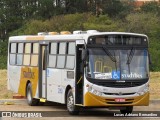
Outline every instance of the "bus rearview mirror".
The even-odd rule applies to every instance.
[[[81,57],[82,61],[85,61],[87,56],[87,49],[83,49],[82,52],[82,57],[81,55],[82,59]]]
[[[152,65],[151,55],[149,54],[148,53],[149,60],[149,64]]]

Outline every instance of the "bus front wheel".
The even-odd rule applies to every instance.
[[[74,98],[71,88],[68,92],[67,97],[67,109],[69,113],[69,114],[74,115],[78,115],[79,114],[79,110],[77,106],[75,106],[74,99]]]
[[[31,106],[39,105],[37,104],[39,103],[38,99],[33,98],[32,91],[32,87],[30,82],[27,86],[27,94],[26,95],[28,104]]]
[[[120,112],[123,114],[127,114],[132,113],[133,109],[133,106],[128,106],[123,109],[120,109]]]

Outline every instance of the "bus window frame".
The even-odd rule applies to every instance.
[[[48,61],[46,62],[48,62],[47,66],[48,68],[61,69],[74,70],[75,68],[75,62],[76,48],[76,41],[54,41],[52,42],[53,41],[49,42],[49,48]],[[74,56],[74,67],[72,68],[67,68],[66,66],[67,60],[67,56]],[[65,56],[64,67],[62,68],[58,68],[57,65],[58,60],[58,56]],[[55,67],[50,67],[49,64],[49,55],[55,55],[56,57]],[[69,43],[75,43],[75,54],[68,54],[68,51],[69,47],[68,49]],[[66,43],[65,52],[65,54],[59,54],[60,44],[61,43]],[[57,50],[56,54],[51,54],[51,44],[53,43],[57,43]]]
[[[18,51],[17,46],[17,42],[11,42],[9,43],[10,45],[9,56],[10,60],[9,58],[9,64],[12,66],[18,65],[16,64],[17,58],[17,53]],[[13,54],[15,55],[15,60],[14,64],[11,64],[11,59],[10,55]],[[16,45],[16,52],[14,53],[15,52],[12,53],[11,49],[12,51],[12,43],[15,43]]]
[[[59,48],[59,43],[57,42],[50,42],[49,45],[49,52],[47,58],[48,58],[47,65],[48,68],[57,68],[57,55],[59,51],[58,52]],[[49,64],[50,60],[49,62],[49,58],[50,54],[52,57],[54,55],[56,57],[55,66],[56,67],[50,67]],[[56,43],[57,45],[56,51],[57,49],[56,53],[57,54],[51,54],[51,45],[52,43]]]
[[[9,65],[14,66],[23,66],[34,67],[38,67],[39,66],[38,62],[39,63],[39,41],[21,41],[23,40],[17,42],[15,41],[11,41],[9,44]],[[31,56],[33,55],[38,55],[38,61],[37,65],[36,66],[32,66],[31,63]],[[30,61],[29,65],[25,65],[23,64],[24,60],[24,56],[25,54],[28,55],[30,55]],[[23,55],[22,60],[22,64],[20,65],[17,64],[17,56],[18,54],[22,54]],[[31,45],[30,50],[31,48],[30,53],[25,53],[25,45],[26,43],[30,43]],[[34,43],[38,43],[38,53],[36,53],[36,54],[32,52],[33,46]],[[15,60],[15,64],[11,64],[10,61],[11,57],[10,59],[10,54],[15,54],[16,55]],[[11,45],[12,43],[16,43],[16,53],[11,53]],[[18,53],[18,45],[19,43],[23,43],[23,53]]]

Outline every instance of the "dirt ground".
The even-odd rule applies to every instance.
[[[150,99],[160,99],[160,72],[151,72],[150,75]],[[0,70],[0,94],[1,92],[0,97],[0,99],[8,99],[12,98],[13,94],[13,92],[7,90],[7,70]]]
[[[150,99],[160,99],[160,72],[151,72],[150,75]]]
[[[24,118],[23,119],[24,120],[58,120],[56,119],[63,120],[86,120],[90,119],[95,120],[105,120],[109,119],[120,120],[131,120],[129,119],[135,120],[139,119],[143,120],[147,119],[148,120],[156,120],[160,119],[160,117],[156,118],[148,117],[128,117],[130,118],[124,117],[114,117],[115,112],[117,114],[121,113],[118,111],[120,110],[111,110],[104,108],[99,108],[85,109],[83,108],[78,116],[70,115],[68,113],[66,109],[66,106],[60,104],[54,103],[50,103],[46,104],[43,106],[28,106],[28,103],[27,105],[26,100],[21,100],[19,103],[17,100],[14,100],[13,102],[17,103],[16,102],[19,104],[7,105],[0,104],[0,112],[9,112],[16,113],[14,112],[20,113],[18,112],[25,113],[27,112],[32,113],[42,113],[42,117],[34,118]],[[152,113],[160,115],[160,102],[159,100],[151,100],[149,106],[134,106],[133,113]],[[19,120],[23,118],[3,118],[2,118],[2,120]],[[159,112],[157,112],[158,110]]]
[[[14,93],[8,90],[7,89],[7,70],[0,70],[0,91],[1,95],[0,93],[0,99],[7,99],[12,98],[13,94]]]

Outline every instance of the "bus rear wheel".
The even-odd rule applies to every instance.
[[[76,105],[75,107],[74,98],[71,88],[68,92],[67,97],[67,109],[69,113],[69,114],[74,115],[78,115],[79,113],[79,109]]]
[[[27,86],[27,94],[26,95],[28,104],[31,106],[35,106],[38,105],[39,101],[38,99],[33,98],[32,91],[32,87],[30,82]]]
[[[128,106],[126,107],[124,108],[126,109],[120,109],[121,114],[127,114],[132,113],[133,109],[133,106]]]

